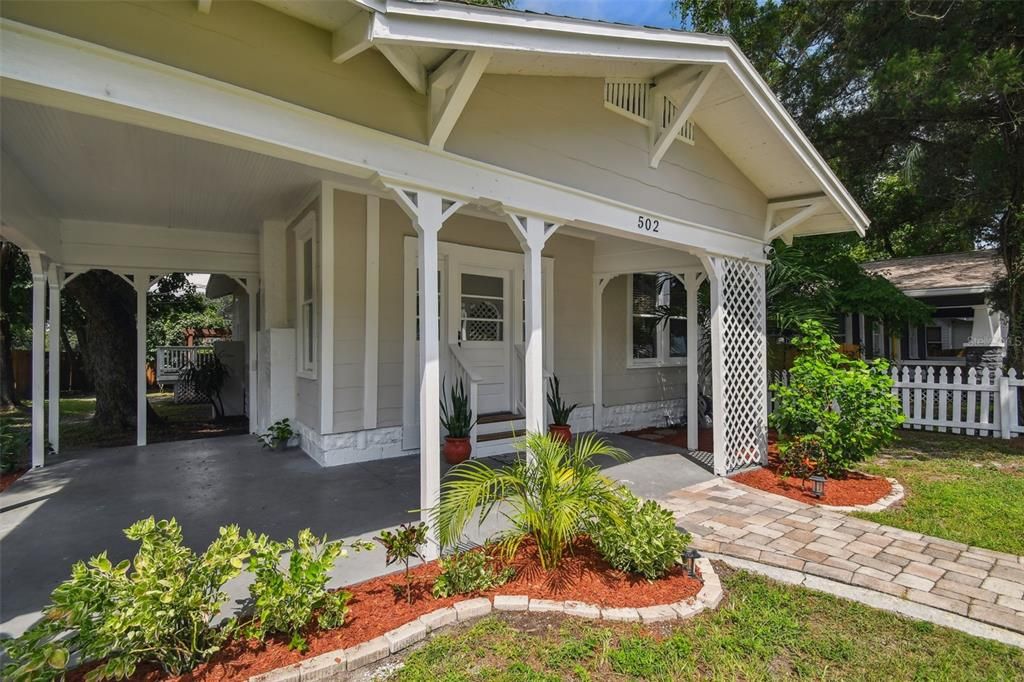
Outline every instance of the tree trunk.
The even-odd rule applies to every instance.
[[[0,244],[0,406],[5,407],[13,405],[20,405],[14,389],[12,342],[12,331],[9,317],[11,309],[11,291],[15,275],[15,267],[17,255],[15,244],[3,240]]]
[[[76,277],[67,284],[65,291],[76,299],[85,313],[85,332],[79,339],[83,360],[93,380],[96,396],[96,410],[92,422],[98,426],[126,431],[134,427],[136,420],[136,294],[132,287],[115,274],[104,270],[93,270]],[[149,419],[155,422],[161,420],[147,403]]]

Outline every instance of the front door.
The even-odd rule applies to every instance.
[[[455,340],[462,347],[464,357],[472,370],[481,377],[478,399],[478,413],[482,415],[510,411],[511,403],[510,366],[511,340],[510,271],[459,263],[458,273],[453,284],[458,303]]]

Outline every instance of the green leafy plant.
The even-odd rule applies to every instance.
[[[447,432],[448,437],[455,438],[468,438],[475,423],[463,382],[460,378],[457,383],[453,383],[449,393],[449,401],[442,399],[440,404],[441,414],[441,424]],[[445,395],[446,387],[442,380],[441,394]]]
[[[818,463],[824,461],[826,456],[822,449],[819,438],[814,434],[795,437],[786,443],[779,453],[779,473],[784,476],[793,477],[801,479],[801,487],[816,472]]]
[[[0,473],[12,473],[22,466],[25,449],[28,443],[28,439],[25,433],[16,429],[6,420],[0,420]]]
[[[400,587],[396,588],[396,594],[402,593],[410,605],[413,601],[412,584],[409,563],[412,558],[417,558],[422,562],[426,562],[420,549],[427,543],[427,526],[423,523],[403,524],[394,531],[383,530],[375,539],[386,549],[386,565],[389,566],[397,562],[402,562],[404,569],[404,588]]]
[[[435,597],[444,598],[456,595],[484,591],[507,583],[516,574],[512,567],[497,568],[495,559],[484,550],[472,550],[455,554],[440,559],[441,572],[435,581],[432,592]]]
[[[284,418],[275,422],[269,426],[267,432],[258,435],[257,438],[264,448],[274,448],[282,443],[287,444],[295,434],[295,432],[288,418]]]
[[[135,558],[112,565],[105,552],[73,566],[71,578],[55,588],[42,620],[17,639],[4,643],[10,664],[4,670],[5,680],[46,680],[64,677],[67,664],[75,655],[81,663],[106,659],[85,677],[89,680],[129,678],[141,662],[155,662],[171,675],[184,673],[216,652],[235,627],[233,620],[216,629],[210,624],[228,598],[222,587],[241,572],[253,542],[252,536],[242,536],[236,526],[221,527],[218,537],[199,555],[182,545],[182,530],[174,519],[157,521],[151,517],[134,524],[124,532],[129,539],[142,543]]]
[[[613,517],[603,513],[590,527],[590,537],[604,559],[616,569],[652,580],[663,577],[678,563],[690,540],[689,534],[677,530],[673,514],[653,500],[642,501],[626,488],[619,488],[618,513]]]
[[[579,404],[575,403],[570,406],[562,399],[560,392],[560,382],[557,376],[553,376],[548,379],[548,391],[546,396],[546,400],[552,416],[552,423],[556,425],[567,426],[572,413]]]
[[[230,374],[229,368],[225,365],[215,353],[209,353],[201,363],[188,365],[179,372],[179,380],[193,386],[195,390],[206,398],[214,408],[216,419],[220,420],[224,418],[225,414],[221,392]]]
[[[299,532],[297,539],[281,543],[261,536],[256,541],[249,568],[256,578],[249,589],[254,602],[254,618],[248,628],[248,636],[262,639],[269,633],[281,633],[290,636],[289,649],[304,651],[309,647],[301,632],[316,616],[317,624],[326,629],[340,627],[344,622],[351,594],[344,591],[328,591],[326,587],[330,572],[338,559],[347,555],[348,549],[362,550],[372,548],[372,543],[358,541],[348,545],[338,542],[328,542],[326,536],[317,537],[308,528]],[[282,568],[282,556],[285,552],[289,554],[286,568]]]
[[[434,523],[443,546],[453,546],[459,541],[466,525],[480,507],[480,524],[496,509],[510,522],[511,529],[502,534],[499,541],[507,558],[513,556],[525,538],[531,537],[536,543],[542,568],[548,570],[556,568],[567,546],[592,521],[604,513],[613,518],[618,514],[617,484],[604,475],[592,459],[603,454],[619,462],[629,458],[625,452],[590,434],[580,437],[571,446],[546,434],[530,434],[518,445],[521,450],[529,450],[531,457],[518,459],[509,466],[497,469],[475,460],[469,460],[452,467],[442,483],[441,502],[433,511]]]
[[[832,477],[841,476],[856,464],[868,458],[894,439],[894,431],[904,420],[898,398],[891,393],[892,383],[886,362],[881,359],[869,364],[859,359],[852,359],[840,353],[839,348],[818,322],[808,321],[800,325],[801,334],[792,341],[799,352],[789,373],[789,386],[773,385],[777,406],[769,421],[779,431],[781,456],[788,459],[791,448],[800,447],[805,455],[814,454],[814,469]],[[815,440],[812,448],[809,436]]]

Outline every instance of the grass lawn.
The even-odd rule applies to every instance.
[[[800,679],[829,680],[1016,680],[1024,678],[1024,651],[797,587],[784,585],[739,571],[723,576],[728,596],[719,609],[680,624],[646,626],[570,620],[553,614],[538,620],[537,615],[503,614],[436,637],[407,657],[402,667],[393,671],[388,679],[400,682],[479,680],[507,681],[560,680],[689,680],[693,679],[750,680]]]
[[[901,431],[899,440],[874,460],[860,468],[870,473],[894,477],[903,484],[907,492],[905,503],[901,508],[877,513],[860,513],[855,515],[881,523],[990,549],[1020,555],[1024,552],[1024,439],[1003,440],[923,431]]]

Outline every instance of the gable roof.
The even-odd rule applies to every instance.
[[[484,74],[638,79],[657,84],[679,76],[680,68],[719,66],[723,74],[716,78],[689,118],[737,166],[778,210],[775,217],[785,222],[810,202],[822,199],[810,218],[794,221],[793,236],[854,230],[863,235],[869,219],[758,74],[731,37],[628,25],[437,0],[409,2],[402,0],[258,0],[272,8],[333,32],[335,39],[335,61],[342,61],[364,49],[377,48],[402,74],[422,83],[422,74],[434,72],[456,52],[491,52]]]
[[[988,290],[1007,273],[997,250],[992,249],[967,252],[922,256],[866,262],[861,265],[869,273],[882,275],[901,290],[917,292],[958,289]]]

